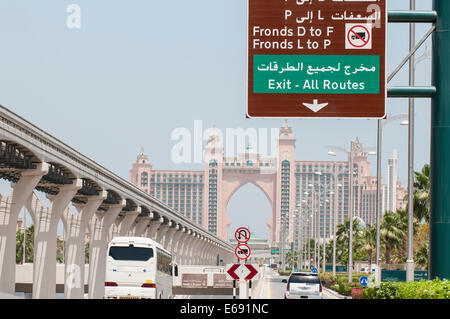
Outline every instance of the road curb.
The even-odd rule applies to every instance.
[[[342,295],[331,289],[324,287],[322,288],[328,293],[340,299],[353,299],[350,297]]]

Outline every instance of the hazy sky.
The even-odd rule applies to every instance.
[[[175,143],[171,138],[171,132],[179,126],[193,130],[194,120],[201,120],[204,130],[214,124],[221,130],[228,128],[269,128],[282,126],[281,120],[245,119],[246,95],[246,32],[247,2],[242,0],[186,0],[159,1],[137,0],[132,1],[118,0],[75,1],[51,0],[0,0],[0,103],[124,178],[128,180],[128,172],[142,145],[156,169],[201,169],[202,164],[175,164],[171,158],[171,150]],[[290,123],[296,137],[296,158],[304,160],[330,160],[325,145],[349,146],[350,139],[358,136],[365,146],[376,146],[376,120],[326,120],[292,119]],[[267,229],[264,224],[270,213],[270,206],[262,191],[251,185],[246,185],[231,198],[228,210],[233,229],[241,225],[250,225],[258,235],[267,236]],[[387,158],[392,156],[393,149],[398,149],[399,163],[399,177],[404,185],[407,180],[407,127],[394,122],[388,124],[384,131],[383,156],[383,176],[386,172]],[[430,117],[430,100],[417,98],[416,107],[415,169],[419,169],[429,161]],[[388,74],[392,71],[408,52],[408,24],[388,24]],[[68,4],[78,4],[81,9],[81,29],[69,29],[66,24]],[[417,85],[430,85],[430,59],[417,64]],[[407,99],[387,99],[388,115],[407,113]],[[387,2],[389,10],[408,9],[409,0],[392,0]],[[407,85],[407,65],[389,85]],[[431,0],[419,0],[416,9],[431,9]],[[417,25],[417,39],[421,38],[430,25]],[[375,156],[373,159],[372,173],[376,174]],[[337,160],[345,160],[345,154],[338,154]],[[421,47],[418,56],[425,51]]]

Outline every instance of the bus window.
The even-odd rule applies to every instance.
[[[109,255],[115,260],[119,260],[124,261],[124,260],[131,261],[147,261],[153,257],[153,248],[135,247],[132,244],[127,247],[119,246],[111,246],[109,251]]]
[[[171,275],[172,266],[171,265],[172,259],[170,255],[164,252],[157,248],[157,270],[163,272],[163,273]]]

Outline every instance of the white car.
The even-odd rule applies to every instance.
[[[292,272],[288,280],[282,280],[287,283],[285,294],[285,299],[323,299],[322,292],[322,284],[319,277],[318,273],[306,272]]]

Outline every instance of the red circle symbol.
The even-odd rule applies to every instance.
[[[235,252],[235,254],[237,258],[241,260],[245,260],[248,259],[251,253],[250,247],[248,245],[244,244],[240,244],[236,247]]]
[[[369,43],[370,39],[370,33],[368,29],[362,25],[355,25],[349,30],[347,35],[347,39],[350,45],[357,48],[361,48],[365,46]],[[364,29],[364,33],[367,34],[367,39],[365,39],[365,35],[361,35],[362,32],[356,32],[355,29],[357,28],[362,28]],[[353,43],[352,44],[352,40],[360,40],[364,43],[361,45],[357,45]]]
[[[249,241],[251,236],[250,233],[250,232],[247,228],[243,227],[239,227],[235,232],[235,239],[240,243],[245,243]]]

